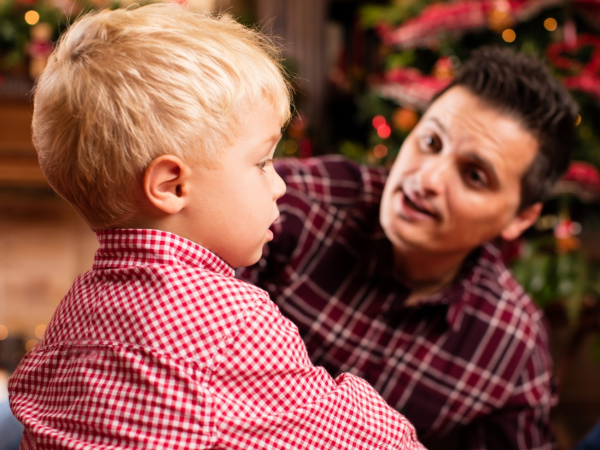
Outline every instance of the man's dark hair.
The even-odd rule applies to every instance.
[[[533,162],[521,180],[521,201],[519,210],[523,210],[534,203],[545,200],[554,185],[567,170],[572,152],[576,144],[576,124],[578,107],[567,90],[550,72],[544,63],[532,56],[494,47],[483,47],[473,52],[469,60],[465,62],[455,79],[441,94],[454,86],[463,86],[489,105],[517,119],[526,131],[530,132],[536,139],[540,147]]]

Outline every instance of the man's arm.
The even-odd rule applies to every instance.
[[[414,429],[406,419],[393,409],[364,381],[347,373],[333,380],[324,369],[312,365],[295,326],[281,315],[273,303],[265,299],[259,299],[254,307],[248,310],[244,320],[240,321],[235,339],[219,359],[210,382],[214,398],[219,448],[274,449],[361,449],[370,448],[393,449],[421,449]]]

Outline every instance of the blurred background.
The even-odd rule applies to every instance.
[[[286,66],[294,80],[296,113],[278,148],[278,156],[307,157],[337,152],[365,164],[390,165],[404,139],[415,125],[431,97],[450,81],[472,50],[482,45],[506,46],[540,56],[572,92],[582,109],[577,123],[579,140],[573,164],[549,201],[538,223],[518,241],[503,244],[506,259],[518,279],[545,312],[550,326],[560,402],[553,415],[560,449],[571,449],[600,417],[600,172],[600,0],[381,0],[190,0],[190,9],[228,11],[246,25],[257,26],[276,37],[282,47]],[[35,151],[30,140],[31,90],[60,34],[76,16],[87,10],[127,6],[129,1],[80,0],[0,0],[0,368],[9,374],[27,350],[41,339],[51,315],[77,275],[90,268],[97,243],[94,235],[70,207],[49,189],[38,167]]]

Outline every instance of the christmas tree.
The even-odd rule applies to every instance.
[[[380,39],[378,54],[379,68],[365,77],[368,88],[358,101],[359,116],[369,131],[362,140],[340,142],[339,148],[343,154],[364,163],[391,165],[404,139],[415,125],[434,95],[446,86],[472,50],[483,45],[505,46],[542,58],[569,89],[581,107],[577,125],[579,143],[574,151],[574,162],[565,177],[559,184],[536,226],[517,242],[505,243],[506,254],[516,276],[540,306],[548,309],[558,305],[572,324],[576,324],[582,312],[594,305],[600,290],[600,257],[597,244],[600,227],[600,176],[597,169],[600,165],[600,0],[467,0],[447,2],[428,0],[402,0],[387,6],[376,5],[363,7],[360,20],[365,30],[375,30]]]

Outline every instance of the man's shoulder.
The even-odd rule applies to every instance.
[[[538,341],[541,335],[546,335],[543,313],[524,290],[504,263],[500,250],[493,243],[487,243],[481,249],[480,255],[469,276],[468,283],[468,289],[477,306],[476,313],[481,315],[492,323],[505,327],[506,332],[517,331],[516,337],[527,342],[528,347],[532,346],[534,341]]]
[[[539,310],[530,297],[515,278],[504,262],[500,249],[494,243],[487,243],[482,246],[480,255],[474,269],[473,281],[478,287],[485,288],[497,298],[501,298],[515,305],[519,305],[528,310],[535,311]]]
[[[276,169],[287,185],[287,197],[298,196],[339,206],[350,205],[360,201],[373,202],[379,202],[387,176],[388,170],[382,167],[371,167],[358,164],[338,154],[304,159],[286,158],[279,160],[276,164]]]

